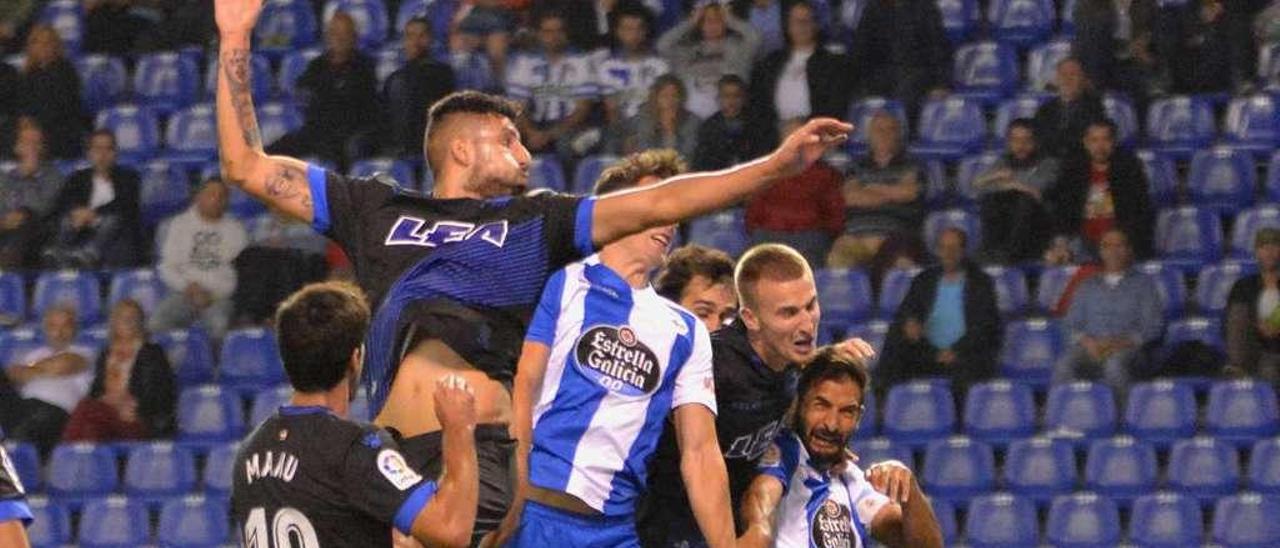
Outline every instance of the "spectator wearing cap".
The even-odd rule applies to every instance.
[[[1255,236],[1254,252],[1259,272],[1236,280],[1229,294],[1225,325],[1229,373],[1252,376],[1273,384],[1280,383],[1280,228],[1261,228]]]

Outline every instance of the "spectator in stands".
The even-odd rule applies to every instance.
[[[13,142],[16,132],[16,126],[18,117],[19,103],[18,91],[20,79],[18,70],[8,63],[0,63],[0,144],[7,144]],[[0,158],[5,158],[8,154],[0,154]],[[0,48],[0,53],[3,53],[3,48]],[[1,45],[4,38],[0,38]],[[0,17],[1,22],[4,17]]]
[[[611,14],[613,48],[595,54],[596,79],[603,99],[606,123],[612,127],[617,127],[624,121],[637,115],[649,97],[651,87],[658,77],[671,71],[667,61],[653,52],[648,45],[653,21],[652,13],[642,5],[631,2],[622,2]]]
[[[26,121],[18,131],[13,151],[18,163],[11,169],[0,171],[0,249],[0,269],[24,269],[33,266],[33,255],[40,232],[40,223],[51,210],[63,183],[63,177],[59,170],[47,160],[44,139],[44,133],[37,123],[30,119]]]
[[[962,401],[969,385],[994,377],[1002,333],[994,281],[981,268],[965,257],[967,234],[961,230],[949,227],[939,234],[935,251],[940,264],[926,269],[914,278],[903,301],[898,308],[886,339],[885,349],[877,371],[882,390],[921,377],[941,377],[949,379],[958,401]]]
[[[507,92],[513,98],[526,103],[526,109],[519,123],[526,145],[531,152],[559,152],[564,159],[584,155],[590,147],[574,142],[587,130],[592,103],[599,96],[590,59],[587,55],[570,51],[564,17],[560,12],[548,10],[539,13],[536,22],[539,50],[518,55],[511,62],[506,77]]]
[[[688,18],[663,34],[657,43],[657,50],[670,61],[674,73],[683,79],[689,92],[687,108],[699,117],[706,118],[714,114],[717,108],[717,84],[723,75],[733,74],[749,82],[751,66],[760,42],[759,35],[752,26],[735,17],[714,0],[699,0]]]
[[[6,366],[4,375],[0,375],[0,426],[10,439],[29,441],[36,444],[43,454],[47,454],[60,437],[71,410],[88,392],[93,376],[89,366],[92,350],[75,342],[77,330],[75,309],[67,306],[53,306],[46,311],[43,318],[44,341],[41,346],[32,350]]]
[[[669,253],[665,267],[655,279],[655,289],[661,296],[679,304],[694,313],[704,324],[710,333],[726,325],[736,317],[738,301],[734,286],[734,262],[727,254],[719,250],[690,243]]]
[[[703,122],[698,131],[697,147],[693,156],[693,170],[704,171],[724,169],[766,153],[777,141],[776,134],[761,114],[746,109],[747,95],[747,86],[741,78],[731,74],[721,78],[718,84],[718,97],[719,111]]]
[[[276,209],[271,209],[267,215],[261,217],[253,224],[250,237],[253,246],[257,246],[274,249],[295,250],[311,254],[325,255],[329,240],[316,232],[308,223],[295,219]]]
[[[1037,109],[1034,120],[1036,137],[1044,154],[1061,159],[1079,151],[1086,128],[1095,121],[1105,119],[1106,115],[1102,98],[1095,93],[1079,59],[1069,57],[1060,61],[1056,67],[1054,83],[1057,95]]]
[[[786,47],[786,13],[795,0],[731,0],[729,4],[731,8],[731,13],[738,18],[751,24],[760,37],[760,45],[756,54],[763,55]]]
[[[46,0],[7,0],[0,4],[0,54],[7,54],[12,53],[20,48],[18,41],[22,28],[36,12],[37,8],[42,7]],[[1,90],[5,86],[0,86]]]
[[[1056,363],[1053,373],[1053,383],[1057,384],[1100,375],[1123,403],[1135,364],[1144,346],[1157,340],[1162,335],[1162,313],[1156,282],[1145,274],[1133,269],[1133,250],[1124,231],[1110,228],[1104,234],[1100,248],[1102,271],[1080,283],[1075,291],[1064,323],[1069,336],[1070,345],[1064,357]]]
[[[1176,30],[1172,35],[1173,47],[1170,64],[1173,87],[1175,92],[1188,94],[1232,91],[1237,77],[1243,76],[1234,66],[1230,21],[1225,4],[1222,0],[1194,0],[1176,8],[1176,14],[1171,16]]]
[[[984,262],[1007,264],[1038,258],[1044,250],[1052,227],[1049,223],[1042,195],[1058,179],[1058,160],[1041,154],[1037,146],[1033,122],[1026,118],[1013,120],[1007,129],[1006,150],[996,163],[976,177],[973,183],[974,189],[980,193],[981,220],[984,231]]]
[[[233,309],[233,325],[261,325],[273,319],[277,304],[308,283],[323,281],[329,272],[325,257],[328,240],[314,231],[309,223],[293,219],[273,208],[269,214],[259,219],[251,228],[251,242],[234,260],[237,283],[232,295]],[[282,264],[291,265],[287,270],[278,267]]]
[[[439,99],[455,90],[456,85],[452,68],[432,58],[432,39],[430,22],[422,18],[413,18],[405,26],[402,41],[402,46],[406,60],[405,65],[394,72],[387,78],[383,90],[383,99],[390,127],[390,135],[393,155],[419,157],[422,151],[428,108]]]
[[[935,0],[872,0],[867,2],[856,30],[850,54],[853,59],[848,73],[858,79],[856,87],[861,96],[895,97],[904,102],[909,112],[914,117],[926,94],[936,97],[945,94],[951,74],[952,52],[943,27],[941,14]]]
[[[475,0],[462,3],[456,13],[457,23],[455,30],[463,40],[470,42],[469,47],[483,49],[496,74],[504,74],[512,34],[515,29],[515,17],[502,0]]]
[[[751,109],[769,113],[772,120],[821,116],[843,118],[847,113],[850,94],[849,62],[844,56],[832,53],[824,47],[813,7],[806,2],[796,2],[787,10],[786,29],[786,48],[770,52],[752,71]]]
[[[357,33],[355,23],[350,15],[339,11],[330,20],[325,33],[326,51],[310,62],[296,83],[295,92],[304,106],[304,122],[302,127],[283,136],[269,147],[271,153],[299,157],[319,156],[340,166],[366,155],[369,151],[371,131],[379,118],[377,83],[374,61],[357,49]]]
[[[1118,228],[1126,233],[1127,243],[1139,259],[1149,257],[1152,249],[1154,218],[1149,196],[1147,179],[1140,162],[1133,153],[1116,147],[1116,125],[1105,118],[1089,124],[1083,139],[1084,152],[1073,155],[1064,161],[1059,180],[1044,196],[1056,223],[1056,233],[1074,241],[1077,257],[1096,247],[1109,229]]]
[[[454,71],[457,89],[478,90],[488,92],[498,92],[501,88],[501,83],[495,74],[492,64],[487,56],[479,50],[479,46],[466,36],[456,31],[456,24],[453,32],[448,33],[449,64]]]
[[[1255,237],[1255,257],[1260,271],[1235,281],[1230,291],[1224,322],[1228,361],[1227,370],[1230,374],[1251,376],[1272,384],[1280,384],[1280,228],[1260,228]]]
[[[145,329],[145,313],[138,302],[125,298],[113,306],[108,323],[108,339],[106,348],[99,353],[94,366],[94,377],[87,396],[72,411],[63,434],[64,441],[106,442],[170,437],[174,432],[176,395],[175,377],[163,348],[149,339]]]
[[[1167,87],[1167,71],[1159,55],[1164,47],[1157,43],[1160,15],[1156,0],[1081,0],[1076,4],[1074,18],[1076,33],[1072,46],[1073,56],[1079,59],[1090,79],[1104,89],[1121,91],[1134,99],[1140,111],[1145,107],[1146,98]]]
[[[115,136],[108,130],[96,130],[89,138],[88,158],[90,167],[75,172],[66,181],[56,199],[49,218],[54,240],[41,254],[46,266],[60,268],[117,268],[138,266],[144,258],[141,233],[140,176],[135,170],[118,164]]]
[[[85,24],[84,49],[88,52],[121,55],[133,53],[139,38],[149,36],[163,14],[150,8],[149,2],[138,0],[84,0]]]
[[[616,36],[612,31],[620,12],[638,9],[648,11],[644,4],[634,0],[553,0],[547,3],[553,4],[560,12],[565,13],[568,36],[573,47],[581,51],[592,51],[597,49],[610,47],[610,40]]]
[[[61,159],[74,158],[80,154],[83,135],[86,127],[85,116],[80,93],[81,82],[73,64],[65,57],[62,42],[54,28],[43,23],[32,27],[27,39],[26,55],[17,89],[18,110],[19,114],[33,117],[46,132],[46,143],[51,156]]]
[[[844,183],[842,191],[846,213],[844,233],[834,244],[828,264],[833,267],[853,267],[864,263],[874,255],[887,238],[899,233],[917,231],[924,217],[922,167],[906,154],[900,122],[894,116],[882,111],[873,115],[869,123],[869,154],[856,162],[849,177]]]
[[[813,268],[820,268],[825,262],[833,241],[843,232],[844,220],[843,197],[841,193],[841,174],[820,159],[800,174],[778,182],[750,199],[747,206],[745,224],[753,245],[772,242],[785,244],[799,252]],[[781,135],[788,135],[803,125],[805,118],[796,118],[784,122],[780,129]]]
[[[151,330],[156,332],[199,325],[207,330],[213,338],[220,339],[227,330],[232,309],[231,297],[236,287],[237,279],[233,262],[247,244],[246,232],[239,221],[226,215],[229,188],[219,179],[208,179],[201,187],[188,210],[169,221],[160,249],[158,271],[170,293],[160,304],[150,323]]]
[[[683,82],[671,73],[659,77],[651,87],[650,96],[644,108],[635,117],[628,121],[624,130],[614,138],[621,141],[618,152],[627,154],[658,148],[674,149],[683,157],[690,157],[696,152],[698,133],[702,120],[684,108],[686,94]]]

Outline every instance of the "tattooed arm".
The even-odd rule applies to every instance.
[[[222,175],[227,181],[269,205],[303,221],[311,222],[313,218],[312,198],[307,179],[307,165],[298,159],[264,154],[251,95],[251,58],[250,45],[252,28],[261,10],[263,0],[216,0],[215,9],[220,38],[219,67],[216,97],[216,117]]]

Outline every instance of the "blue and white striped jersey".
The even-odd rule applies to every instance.
[[[601,96],[617,99],[623,118],[630,118],[638,114],[649,95],[649,89],[658,77],[670,71],[668,61],[656,55],[647,55],[638,59],[628,59],[622,55],[602,50],[595,55],[594,65]]]
[[[869,529],[871,521],[890,501],[886,496],[874,490],[866,480],[863,471],[853,463],[848,463],[843,471],[833,476],[812,467],[807,451],[799,437],[789,430],[784,430],[761,458],[759,465],[760,473],[776,478],[783,484],[784,494],[776,510],[775,547],[835,548],[840,547],[855,548],[868,546],[870,542]]]
[[[578,99],[595,99],[599,92],[590,58],[586,54],[566,53],[553,62],[543,53],[526,53],[515,56],[510,62],[505,76],[507,94],[513,98],[528,102],[530,106],[529,118],[540,125],[558,122],[571,114]]]
[[[549,279],[525,339],[547,345],[551,349],[541,391],[532,412],[533,439],[529,463],[530,482],[537,486],[569,493],[608,516],[631,515],[645,485],[648,465],[670,411],[682,405],[700,404],[716,412],[709,333],[692,313],[659,296],[652,288],[632,289],[624,279],[593,256],[560,270]]]

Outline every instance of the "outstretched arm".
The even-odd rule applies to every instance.
[[[595,205],[592,221],[592,241],[601,246],[626,236],[654,227],[673,224],[715,211],[741,201],[779,179],[802,171],[832,148],[844,142],[853,126],[831,118],[818,118],[811,121],[788,137],[773,153],[748,163],[717,172],[689,174],[675,177],[656,185],[629,190],[601,197]]]
[[[681,453],[681,474],[688,488],[690,504],[695,518],[709,547],[734,546],[734,526],[731,507],[726,466],[718,443],[714,415],[709,408],[697,404],[679,406],[674,412],[674,420]]]
[[[311,223],[313,217],[312,200],[304,162],[293,158],[265,155],[251,96],[251,32],[262,7],[263,0],[216,0],[215,10],[220,40],[218,78],[216,96],[216,119],[222,175],[230,183],[269,205],[295,218]]]

